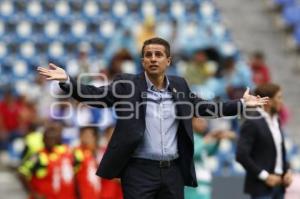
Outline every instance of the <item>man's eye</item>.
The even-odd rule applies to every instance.
[[[163,54],[159,52],[159,53],[154,54],[156,55],[154,56],[159,57],[163,56]]]
[[[145,57],[151,57],[152,55],[152,53],[147,53],[146,52]]]

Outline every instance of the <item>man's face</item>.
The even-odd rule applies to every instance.
[[[97,142],[97,141],[96,137],[95,137],[92,129],[85,129],[85,131],[84,129],[82,133],[81,131],[80,139],[81,145],[82,145],[91,149],[93,149],[95,146]]]
[[[144,69],[149,76],[157,76],[164,75],[165,72],[167,68],[170,64],[171,60],[171,58],[166,56],[165,48],[163,45],[155,44],[151,44],[144,47],[144,54],[142,60],[142,64],[144,68]]]
[[[281,110],[283,103],[283,95],[281,90],[279,91],[278,91],[274,97],[270,99],[271,110],[273,113],[277,113]]]
[[[60,144],[61,142],[61,134],[59,132],[53,131],[46,131],[44,134],[43,139],[43,143],[44,141],[45,147],[49,150],[50,150],[56,145]]]

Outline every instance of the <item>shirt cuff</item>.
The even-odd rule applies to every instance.
[[[71,77],[67,76],[67,80],[60,80],[59,83],[71,84],[70,83],[70,78]]]
[[[266,170],[262,170],[259,174],[258,178],[263,181],[264,181],[268,178],[269,174]]]
[[[240,99],[240,100],[242,104],[243,107],[245,107],[245,102],[243,98]]]

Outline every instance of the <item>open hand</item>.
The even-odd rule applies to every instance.
[[[51,63],[47,66],[49,66],[49,69],[48,69],[44,67],[38,67],[37,70],[40,75],[46,77],[47,80],[54,80],[63,81],[67,81],[68,77],[64,69],[63,69],[59,67],[54,64]]]
[[[246,106],[254,107],[259,106],[260,106],[264,105],[268,103],[269,99],[268,97],[264,97],[262,98],[259,96],[250,95],[249,91],[250,91],[249,87],[248,87],[244,94],[242,99],[244,100]]]

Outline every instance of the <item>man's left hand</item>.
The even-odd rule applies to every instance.
[[[250,91],[249,87],[248,87],[244,94],[242,99],[243,99],[246,106],[254,107],[259,106],[260,106],[264,105],[268,103],[269,99],[268,97],[263,97],[251,95],[249,92]]]
[[[283,185],[286,187],[290,186],[290,185],[292,182],[292,175],[291,171],[288,171],[283,177]]]

